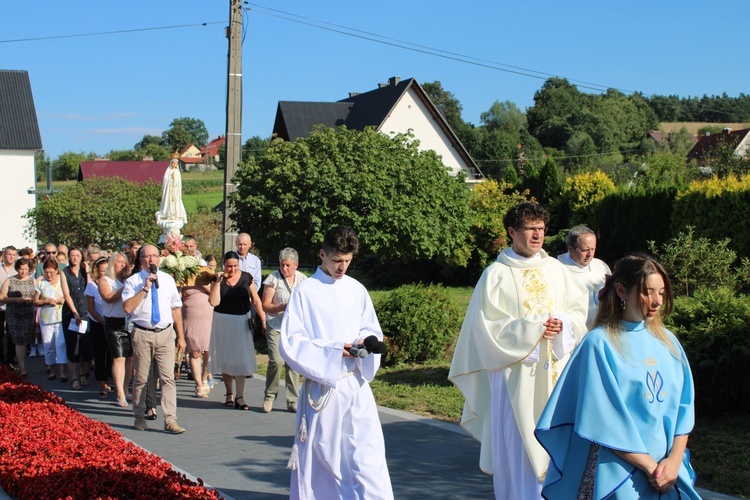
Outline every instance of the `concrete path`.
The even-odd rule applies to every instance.
[[[163,432],[163,416],[159,407],[159,420],[147,422],[152,429],[146,432],[133,430],[132,407],[117,408],[113,394],[106,400],[98,399],[98,384],[93,382],[81,391],[72,391],[69,382],[47,381],[42,360],[38,358],[27,359],[29,381],[58,394],[72,407],[93,419],[106,423],[130,440],[167,461],[191,478],[199,478],[219,491],[226,499],[275,499],[288,498],[290,476],[286,466],[293,441],[295,415],[286,411],[282,393],[271,413],[266,414],[261,411],[264,383],[262,376],[247,380],[245,395],[251,411],[241,411],[222,407],[224,390],[220,377],[208,399],[198,399],[193,394],[193,382],[185,379],[177,381],[178,397],[178,423],[186,429],[186,434],[170,435]],[[381,407],[380,415],[386,442],[387,458],[396,499],[439,499],[494,499],[492,479],[478,470],[479,445],[458,426]],[[734,498],[702,490],[705,499],[726,500]],[[0,489],[0,500],[7,498]]]

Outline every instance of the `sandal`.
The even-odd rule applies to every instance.
[[[234,404],[235,409],[238,409],[246,411],[250,410],[250,409],[249,405],[245,404],[244,403],[244,397],[237,397]],[[243,402],[243,404],[238,403],[241,399]]]
[[[47,379],[50,380],[55,380],[56,376],[54,373],[49,373]]]
[[[107,399],[108,395],[108,392],[104,391],[100,392],[99,391],[99,396],[97,396],[101,399]]]
[[[226,399],[224,405],[226,407],[227,407],[231,408],[235,406],[234,397],[233,393],[227,393],[229,394],[225,394]]]
[[[81,375],[80,378],[80,382],[81,386],[88,386],[89,384],[88,375]]]
[[[204,386],[199,389],[195,389],[195,396],[199,398],[207,398],[209,394],[209,389]]]
[[[121,407],[123,408],[128,407],[128,402],[124,399],[118,399],[117,402],[117,406]]]
[[[60,382],[65,383],[67,383],[68,380],[66,376],[61,376],[60,378]]]
[[[159,417],[157,417],[156,409],[155,408],[151,408],[147,410],[147,411],[144,418],[148,420],[155,420]]]
[[[80,391],[81,389],[81,384],[79,380],[80,379],[75,378],[73,379],[72,380],[72,389],[76,391]]]

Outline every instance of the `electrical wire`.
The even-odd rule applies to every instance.
[[[110,31],[65,35],[56,35],[41,37],[26,38],[20,39],[0,40],[0,43],[12,43],[49,40],[64,39],[84,37],[131,33],[164,30],[189,28],[220,24],[226,24],[226,21],[214,21],[192,24],[188,24],[165,26]]]
[[[244,2],[248,5],[277,13],[277,14],[255,10],[257,13],[279,18],[298,23],[375,42],[394,46],[405,49],[476,65],[539,79],[546,79],[560,76],[554,74],[502,63],[453,52],[393,38],[321,20],[279,10],[253,3]],[[592,90],[603,91],[609,89],[614,89],[624,93],[635,93],[636,91],[621,89],[610,86],[579,80],[570,79],[571,82],[578,82],[584,87]],[[314,23],[330,26],[338,29],[329,29]],[[300,21],[284,16],[291,16],[308,21]],[[377,40],[371,37],[376,37],[382,40]],[[416,48],[407,47],[408,45]]]

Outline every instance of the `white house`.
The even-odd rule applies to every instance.
[[[461,170],[466,173],[467,182],[472,183],[481,181],[483,177],[476,164],[449,125],[440,111],[431,101],[425,92],[415,79],[411,78],[402,81],[399,77],[391,77],[387,83],[380,84],[378,88],[364,93],[353,93],[347,98],[337,102],[309,102],[279,101],[273,133],[285,140],[289,141],[308,136],[317,123],[331,128],[345,125],[348,129],[361,130],[370,125],[384,134],[406,133],[410,130],[419,143],[420,151],[432,150],[442,157],[443,163],[455,177]]]
[[[0,201],[0,216],[2,220],[0,227],[0,246],[13,245],[17,248],[28,247],[36,247],[36,238],[27,236],[23,233],[28,222],[23,217],[28,211],[36,206],[36,195],[27,191],[35,186],[35,153],[43,148],[31,88],[28,72],[16,70],[0,70],[0,175],[3,185]]]

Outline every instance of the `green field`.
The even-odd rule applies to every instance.
[[[182,174],[183,192],[183,202],[188,213],[195,212],[199,206],[206,206],[213,208],[223,200],[224,171],[214,171],[210,172],[186,172]],[[52,184],[53,189],[63,189],[68,186],[74,185],[78,182],[72,179],[67,181],[54,181]],[[36,182],[36,188],[40,190],[46,189],[46,181]]]

